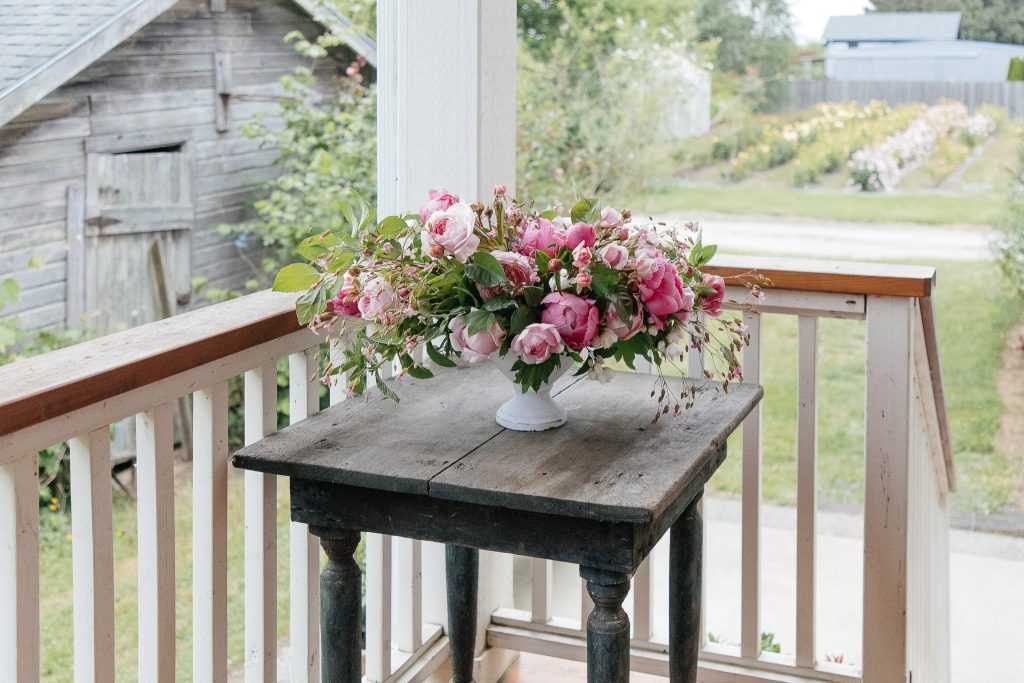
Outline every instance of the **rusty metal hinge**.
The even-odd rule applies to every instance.
[[[110,225],[111,225],[123,222],[118,219],[99,216],[88,218],[84,220],[85,225],[102,229]]]

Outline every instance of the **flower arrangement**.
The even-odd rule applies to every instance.
[[[619,361],[632,368],[640,358],[658,366],[678,360],[686,347],[706,352],[705,378],[720,374],[726,381],[742,379],[737,353],[750,338],[740,320],[721,316],[725,295],[724,279],[701,271],[715,253],[715,246],[703,244],[698,226],[636,221],[630,213],[581,199],[567,213],[561,206],[541,212],[510,197],[503,186],[495,186],[492,202],[468,204],[448,192],[433,191],[418,213],[374,221],[372,209],[364,206],[358,219],[350,206],[342,207],[351,229],[344,233],[328,231],[306,238],[298,252],[310,262],[285,266],[275,279],[274,290],[303,292],[296,305],[300,322],[345,340],[346,351],[323,365],[325,383],[344,373],[347,393],[360,396],[371,381],[389,398],[398,398],[382,378],[382,368],[393,367],[414,378],[430,378],[433,372],[420,361],[420,348],[435,366],[452,367],[460,359],[471,364],[490,358],[510,360],[514,381],[523,392],[538,390],[566,360],[579,365],[577,372],[603,382],[612,377],[608,361]],[[674,398],[660,373],[659,415],[691,403],[695,387]],[[761,290],[755,279],[743,279],[756,297]]]

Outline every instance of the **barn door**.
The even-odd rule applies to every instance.
[[[91,324],[99,333],[107,333],[158,319],[187,303],[191,290],[191,236],[194,216],[189,155],[180,149],[168,151],[153,151],[88,154],[85,232],[87,245],[86,282],[86,310],[96,312]]]

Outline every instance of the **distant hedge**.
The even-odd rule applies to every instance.
[[[1024,59],[1016,57],[1010,59],[1007,77],[1007,81],[1024,81]]]

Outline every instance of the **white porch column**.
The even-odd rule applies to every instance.
[[[444,188],[469,201],[489,199],[493,185],[501,182],[514,191],[515,175],[516,41],[516,0],[378,0],[378,209],[381,215],[417,209],[431,188]],[[495,607],[512,604],[512,557],[481,552],[477,652],[483,654],[486,626]],[[423,614],[425,621],[444,624],[446,620],[443,549],[423,544]],[[484,683],[497,680],[512,660],[507,653],[491,652],[479,659],[475,679]]]

